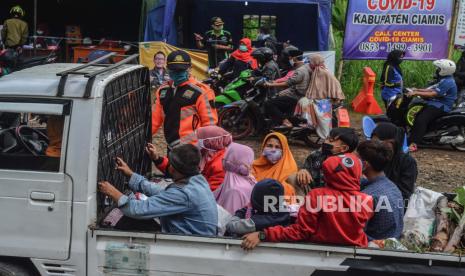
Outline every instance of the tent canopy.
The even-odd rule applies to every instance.
[[[149,15],[147,20],[145,41],[161,40],[176,45],[176,26],[175,13],[176,9],[185,10],[182,29],[186,43],[182,43],[184,47],[195,47],[192,34],[204,32],[210,28],[210,18],[214,16],[221,16],[225,22],[225,28],[233,34],[233,38],[236,44],[243,34],[243,15],[271,15],[276,16],[276,35],[279,40],[284,41],[289,40],[304,50],[327,50],[329,29],[331,17],[331,0],[253,0],[249,1],[239,0],[163,0]]]

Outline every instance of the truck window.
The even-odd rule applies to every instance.
[[[16,170],[56,172],[60,171],[60,162],[62,155],[62,150],[65,115],[60,115],[42,114],[22,112],[0,112],[0,169]]]

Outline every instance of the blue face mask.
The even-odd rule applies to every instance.
[[[240,45],[239,48],[240,51],[243,52],[247,52],[248,50],[247,46],[245,45]]]
[[[188,80],[188,72],[186,71],[169,71],[169,75],[171,79],[172,80],[173,80],[175,86],[177,86]]]

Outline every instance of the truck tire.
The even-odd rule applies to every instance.
[[[30,269],[24,267],[24,265],[11,263],[0,261],[0,276],[32,276],[35,274],[29,270]]]

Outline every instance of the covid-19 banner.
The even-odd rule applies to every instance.
[[[394,49],[405,50],[407,59],[420,60],[433,60],[447,57],[450,27],[454,0],[350,0],[348,4],[343,54],[344,59],[385,59],[388,53]]]

